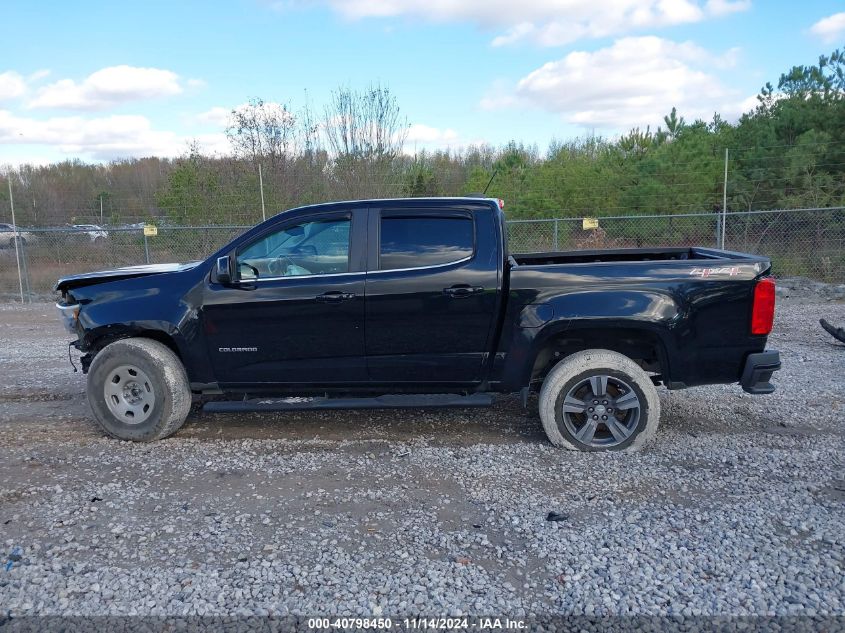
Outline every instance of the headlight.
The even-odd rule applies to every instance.
[[[67,305],[57,303],[56,306],[59,312],[61,321],[68,332],[72,334],[77,334],[77,329],[76,329],[80,307],[79,304]]]

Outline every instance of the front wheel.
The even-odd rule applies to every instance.
[[[621,354],[607,350],[586,350],[569,356],[556,365],[545,378],[539,397],[540,416],[547,436],[555,446],[582,451],[636,451],[655,436],[660,417],[660,404],[656,389],[648,375],[631,359]]]
[[[188,380],[183,364],[172,350],[160,342],[144,338],[130,338],[117,341],[106,346],[96,355],[91,365],[87,382],[87,397],[95,419],[101,429],[117,439],[147,442],[164,438],[176,432],[183,424],[190,410],[191,394]]]

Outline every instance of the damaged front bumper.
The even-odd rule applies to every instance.
[[[71,352],[71,348],[75,348],[80,351],[84,351],[82,344],[82,336],[78,321],[80,305],[76,303],[72,304],[56,303],[56,307],[58,311],[60,320],[65,329],[71,334],[77,336],[77,340],[72,341],[68,343],[68,360],[75,373],[77,370]],[[83,373],[87,373],[92,357],[90,353],[83,355],[80,359],[82,365]]]
[[[78,331],[77,329],[80,306],[79,304],[68,304],[56,303],[56,307],[59,313],[60,320],[67,331],[72,334],[78,335]]]

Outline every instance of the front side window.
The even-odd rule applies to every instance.
[[[240,251],[237,256],[238,272],[241,279],[249,280],[254,279],[344,273],[349,271],[349,240],[351,223],[349,218],[308,221],[284,228],[263,237]]]
[[[474,235],[472,219],[463,217],[387,217],[381,218],[379,270],[401,269],[446,264],[470,257],[473,252]]]

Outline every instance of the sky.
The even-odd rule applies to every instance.
[[[460,148],[481,142],[499,146],[513,139],[546,149],[550,141],[594,134],[613,137],[635,126],[658,126],[673,105],[686,120],[711,119],[715,111],[731,121],[754,106],[759,88],[796,64],[814,64],[819,56],[845,45],[845,2],[841,0],[394,0],[126,0],[122,2],[5,0],[0,31],[0,165],[55,162],[70,158],[97,163],[128,157],[183,155],[194,141],[208,154],[226,154],[230,149],[224,133],[229,112],[255,97],[296,110],[307,102],[319,113],[338,85],[359,89],[377,83],[392,90],[408,123],[405,150]]]

